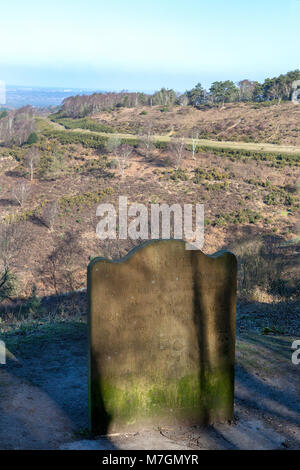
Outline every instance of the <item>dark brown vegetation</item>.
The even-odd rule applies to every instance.
[[[8,266],[2,255],[0,268],[2,283],[2,308],[17,304],[20,299],[30,299],[31,311],[40,309],[39,296],[58,295],[67,291],[73,293],[86,286],[86,265],[95,256],[121,257],[134,246],[132,241],[112,241],[100,242],[96,235],[96,209],[99,202],[109,202],[117,205],[119,195],[127,195],[129,202],[154,203],[205,203],[205,253],[211,253],[227,247],[237,254],[239,261],[239,297],[241,301],[255,301],[262,305],[281,305],[299,301],[299,157],[295,155],[274,155],[264,152],[246,152],[237,146],[234,150],[193,146],[186,139],[195,135],[236,140],[277,141],[291,145],[300,145],[300,134],[297,124],[300,114],[300,108],[289,103],[271,106],[243,103],[226,105],[222,108],[198,109],[187,106],[175,106],[162,113],[161,106],[142,108],[119,108],[89,117],[89,121],[106,129],[89,132],[80,119],[67,121],[71,130],[67,130],[57,123],[61,119],[54,116],[55,123],[42,118],[37,118],[38,141],[32,144],[14,145],[5,143],[0,149],[0,163],[1,247],[13,246],[13,253]],[[23,236],[15,236],[24,243],[5,244],[9,231]],[[171,144],[163,140],[152,141],[150,137],[154,135],[174,135]],[[134,134],[124,139],[111,131]],[[263,123],[267,127],[259,134],[256,129]],[[275,318],[267,326],[280,324]],[[33,154],[34,166],[27,164]],[[76,310],[76,303],[72,296],[71,306]]]

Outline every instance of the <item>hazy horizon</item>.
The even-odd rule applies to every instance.
[[[296,69],[300,69],[300,63],[298,67],[283,70],[279,70],[273,74],[268,73],[259,77],[254,77],[250,78],[249,75],[243,74],[241,73],[239,77],[231,77],[223,74],[222,76],[215,76],[209,81],[203,81],[198,76],[190,85],[180,89],[173,87],[167,83],[158,87],[144,88],[107,87],[108,88],[99,87],[75,86],[72,84],[57,85],[37,84],[29,84],[5,83],[7,90],[18,89],[30,90],[31,89],[39,89],[60,91],[105,92],[132,92],[153,93],[161,88],[173,89],[179,93],[183,93],[200,82],[207,91],[213,82],[221,80],[231,80],[237,84],[240,80],[247,79],[260,82],[262,83],[267,78],[281,75]]]

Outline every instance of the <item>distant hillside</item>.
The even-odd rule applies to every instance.
[[[91,114],[88,118],[76,119],[65,118],[63,112],[51,118],[68,128],[82,128],[101,131],[106,129],[110,132],[130,133],[136,135],[149,132],[149,126],[152,134],[189,137],[196,136],[201,139],[206,139],[247,142],[262,142],[275,144],[300,146],[300,105],[295,105],[290,102],[273,103],[264,102],[262,103],[228,103],[221,108],[217,106],[203,106],[198,109],[191,106],[159,106],[119,107]]]

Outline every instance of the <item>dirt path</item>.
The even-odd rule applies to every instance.
[[[209,139],[195,139],[198,145],[207,147],[225,149],[231,149],[248,151],[265,152],[275,153],[282,154],[280,153],[295,155],[300,155],[300,146],[293,146],[281,145],[266,143],[254,143],[230,141],[220,141]],[[104,132],[98,132],[80,128],[76,129],[67,129],[62,125],[52,121],[50,119],[46,119],[47,123],[53,126],[57,130],[62,130],[66,132],[80,132],[93,134],[103,136],[107,136],[108,134]],[[154,135],[151,139],[155,142],[170,142],[170,137],[165,135]],[[136,135],[130,134],[117,133],[113,135],[126,139],[138,137]],[[193,139],[186,138],[185,140],[186,144],[191,144]]]
[[[21,328],[18,333],[1,335],[9,351],[7,364],[0,367],[0,449],[114,449],[291,449],[300,448],[300,382],[299,378],[300,366],[293,365],[291,361],[291,341],[297,338],[282,336],[271,337],[254,334],[242,336],[237,341],[236,385],[235,402],[235,424],[218,425],[203,429],[195,427],[181,428],[155,429],[136,434],[115,435],[107,439],[90,439],[87,430],[87,356],[86,325],[82,323],[52,323],[33,328]]]

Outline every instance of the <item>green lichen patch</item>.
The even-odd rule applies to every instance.
[[[93,384],[92,396],[93,406],[93,416],[100,424],[104,413],[114,421],[123,424],[128,424],[148,418],[161,417],[175,417],[188,420],[195,419],[213,421],[214,417],[228,413],[232,406],[233,386],[232,374],[230,372],[214,371],[203,374],[183,376],[178,380],[169,380],[168,382],[161,380],[151,383],[140,382],[129,380],[118,383],[112,380],[103,379],[100,384]]]

